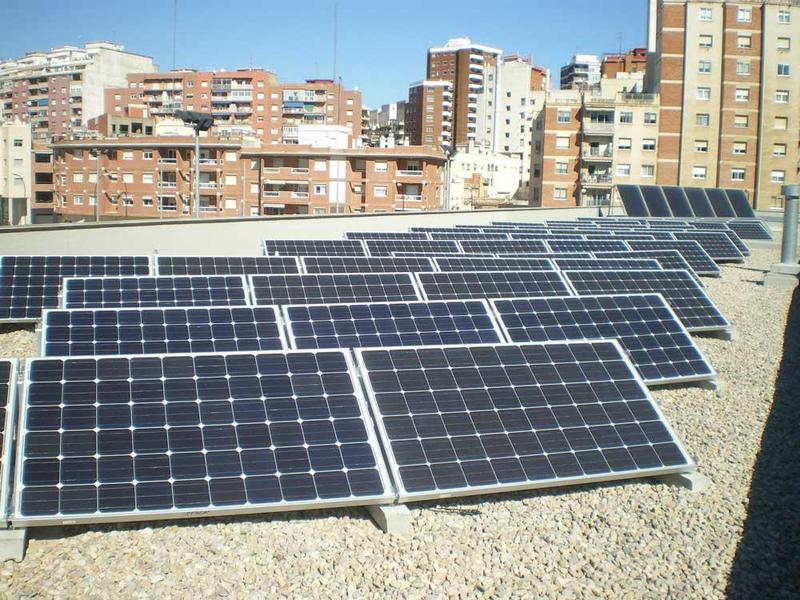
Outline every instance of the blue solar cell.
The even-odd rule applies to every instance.
[[[558,271],[481,271],[477,272],[450,272],[416,273],[420,288],[426,300],[472,299],[489,298],[524,297],[569,295],[571,293]]]
[[[299,273],[298,259],[294,257],[282,256],[173,256],[157,255],[156,260],[156,275],[162,276],[183,275],[236,275],[259,274],[288,273]]]
[[[420,300],[412,275],[408,273],[368,273],[360,274],[349,273],[345,274],[323,274],[250,276],[250,283],[256,305],[270,305],[324,303],[367,302]]]

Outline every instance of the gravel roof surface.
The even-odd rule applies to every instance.
[[[798,422],[798,346],[794,346],[795,364],[782,366],[780,394],[775,395],[776,374],[781,361],[790,293],[758,286],[767,267],[777,259],[777,250],[755,250],[744,264],[724,265],[722,279],[704,279],[711,295],[739,332],[734,342],[699,336],[697,341],[721,376],[724,385],[718,392],[692,386],[657,390],[653,394],[704,474],[713,481],[707,491],[695,492],[650,480],[468,498],[412,505],[413,531],[407,538],[381,534],[362,508],[230,518],[33,530],[25,561],[0,564],[0,597],[120,597],[247,597],[251,596],[424,598],[449,596],[658,598],[785,597],[800,595],[798,436],[790,428]],[[0,355],[24,356],[33,354],[33,329],[0,328]],[[800,338],[800,306],[794,312],[795,338]],[[764,452],[758,456],[764,434]]]

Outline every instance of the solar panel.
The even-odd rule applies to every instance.
[[[415,257],[424,257],[433,259],[439,257],[448,257],[455,256],[451,253],[445,253],[441,254],[422,252],[393,252],[391,256],[396,258]],[[462,253],[457,256],[478,257],[494,257],[494,253]]]
[[[646,218],[634,218],[611,215],[598,217],[581,216],[577,217],[577,221],[583,223],[591,222],[599,226],[608,225],[616,225],[625,226],[633,224],[642,224],[646,222]]]
[[[162,276],[179,275],[234,275],[286,273],[299,273],[299,266],[297,257],[283,256],[171,256],[157,255],[156,260],[156,275]]]
[[[705,192],[714,211],[716,217],[737,217],[736,213],[727,196],[724,190],[717,188],[705,188]]]
[[[648,241],[629,241],[632,251],[648,251],[677,250],[691,267],[694,272],[699,275],[719,276],[721,272],[720,268],[702,247],[695,240],[685,241],[657,241],[652,242]]]
[[[343,351],[278,352],[90,358],[40,358],[29,361],[26,378],[14,523],[29,525],[169,518],[214,514],[250,513],[384,502],[392,495],[350,357]]]
[[[449,227],[425,227],[417,226],[409,228],[411,232],[423,232],[427,233],[440,232],[448,233],[455,232],[466,232],[470,231],[480,233],[481,226],[473,226]]]
[[[401,501],[414,500],[637,477],[690,469],[693,464],[616,341],[533,344],[355,350]]]
[[[666,198],[663,193],[660,186],[652,185],[643,185],[639,187],[651,217],[669,217],[673,216]]]
[[[755,218],[755,214],[751,205],[744,191],[740,189],[727,189],[723,190],[726,194],[731,205],[737,217],[750,218]]]
[[[493,221],[491,226],[508,226],[522,228],[541,228],[545,227],[547,222],[543,223],[539,222],[534,223],[530,222],[524,222],[502,221]]]
[[[596,223],[593,221],[564,220],[547,220],[546,223],[547,227],[552,227],[565,226],[569,227],[573,226],[579,226],[596,227]]]
[[[729,229],[727,224],[723,221],[696,220],[691,222],[691,224],[694,229],[707,230],[725,230]]]
[[[693,212],[696,217],[715,217],[716,215],[712,206],[704,189],[695,187],[687,187],[683,188]]]
[[[531,270],[554,270],[553,263],[547,258],[511,258],[507,257],[491,258],[464,256],[456,256],[454,257],[439,257],[434,260],[438,271],[508,271]]]
[[[681,253],[677,250],[637,250],[625,252],[601,252],[595,253],[595,257],[599,259],[651,259],[656,261],[661,269],[675,269],[686,270],[694,273],[694,271]]]
[[[447,233],[431,232],[429,235],[432,240],[506,240],[510,239],[508,233],[498,233],[466,232],[457,231],[452,233]]]
[[[367,254],[362,240],[323,239],[309,240],[278,239],[278,240],[264,240],[264,255],[303,256],[362,256]]]
[[[492,305],[499,317],[501,327],[509,340],[516,343],[575,340],[618,339],[642,379],[649,385],[665,384],[696,380],[713,379],[716,374],[666,301],[659,294],[627,294],[615,296],[585,296],[577,297],[492,300]]]
[[[760,240],[772,240],[773,237],[769,227],[759,220],[732,220],[727,223],[729,228],[735,232],[741,239]]]
[[[162,276],[64,278],[63,308],[117,308],[148,307],[249,305],[249,295],[244,275],[230,275],[226,276]]]
[[[425,240],[429,239],[427,234],[424,232],[374,232],[360,231],[358,232],[346,232],[345,235],[346,239],[364,240],[369,239],[398,239],[421,240]]]
[[[309,304],[326,303],[367,302],[421,300],[411,273],[347,273],[345,274],[321,274],[250,276],[250,285],[253,292],[254,303],[259,305]]]
[[[459,253],[460,249],[456,241],[448,240],[367,240],[365,243],[370,256],[391,256],[393,252],[418,252],[437,253],[441,254],[446,253]]]
[[[150,275],[150,256],[1,256],[0,261],[0,320],[13,322],[39,320],[43,308],[54,308],[59,306],[59,291],[64,277],[83,276]]]
[[[417,273],[416,277],[424,299],[429,300],[526,297],[567,295],[571,293],[558,271],[481,271],[477,272],[449,272]]]
[[[569,232],[564,232],[548,230],[544,231],[530,233],[526,232],[520,233],[511,233],[510,236],[512,240],[536,240],[559,239],[576,239],[578,240],[585,239],[584,234],[578,233],[573,230]]]
[[[674,235],[677,240],[693,240],[698,242],[701,246],[715,261],[726,260],[733,260],[740,261],[744,258],[742,253],[724,232],[691,230],[689,231],[674,232]]]
[[[645,271],[564,271],[563,274],[578,296],[592,295],[647,293],[660,293],[680,319],[688,331],[707,331],[728,329],[730,325],[726,318],[721,314],[703,289],[688,271],[671,270]]]
[[[250,307],[97,309],[47,310],[43,315],[41,339],[43,356],[85,356],[130,354],[161,354],[274,350],[287,348],[276,306]]]
[[[732,229],[728,228],[722,231],[730,240],[743,256],[750,256],[751,252],[749,248],[740,237]]]
[[[617,185],[617,189],[620,195],[626,214],[633,217],[648,217],[650,213],[638,185]]]
[[[498,254],[499,259],[508,257],[513,258],[535,258],[539,259],[570,258],[593,258],[592,253],[588,252],[555,253],[549,253],[546,252],[542,253],[520,253]]]
[[[565,252],[586,251],[590,252],[601,251],[622,251],[630,249],[624,240],[562,240],[547,240],[546,242],[552,252]]]
[[[288,306],[282,307],[292,348],[341,348],[431,345],[500,342],[504,341],[488,305],[485,300],[457,301],[343,304]]]
[[[684,192],[683,188],[675,186],[663,186],[662,191],[666,199],[673,216],[680,217],[694,217],[694,212]]]
[[[568,259],[558,258],[553,261],[559,270],[626,270],[661,269],[660,265],[657,261],[650,259],[608,258],[576,259]]]
[[[309,256],[301,258],[305,273],[349,273],[400,272],[433,271],[434,267],[431,259],[424,257],[332,257],[313,257]]]
[[[9,498],[12,486],[11,479],[14,436],[14,431],[16,424],[16,409],[17,403],[16,399],[18,363],[16,359],[0,359],[0,523],[6,522],[8,514]]]
[[[540,240],[491,241],[465,241],[458,242],[465,253],[521,253],[548,252],[547,246]]]
[[[588,234],[584,237],[588,240],[605,239],[634,240],[654,240],[655,236],[652,234],[627,233],[623,232],[619,233],[615,232],[599,234]]]

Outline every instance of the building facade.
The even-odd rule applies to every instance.
[[[611,78],[615,78],[618,73],[645,73],[647,65],[647,48],[633,48],[625,53],[615,54],[604,54],[601,65],[601,77]]]
[[[520,185],[519,172],[519,158],[492,151],[487,145],[471,143],[465,146],[460,146],[450,162],[449,175],[449,210],[471,210],[513,205],[513,200],[517,198]]]
[[[105,87],[125,85],[128,74],[155,71],[152,58],[126,52],[121,45],[105,42],[86,43],[83,48],[68,46],[55,48],[48,52],[32,52],[18,59],[0,62],[0,117],[5,120],[16,118],[31,123],[33,139],[47,141],[53,136],[65,135],[73,129],[85,126],[88,121],[106,112]]]
[[[651,44],[647,78],[649,90],[659,92],[661,97],[659,140],[658,183],[676,185],[744,189],[756,209],[781,209],[783,201],[780,188],[787,181],[794,181],[797,174],[800,115],[800,4],[795,0],[742,0],[735,2],[723,0],[651,0],[648,40]]]
[[[447,80],[424,80],[410,86],[408,99],[405,109],[406,129],[410,145],[417,145],[436,146],[453,144],[453,85]]]
[[[31,126],[27,123],[23,123],[19,118],[13,120],[0,123],[0,224],[9,225],[17,225],[26,222],[32,186],[31,152],[32,144]]]
[[[560,75],[560,89],[565,90],[590,88],[599,84],[601,76],[601,63],[599,57],[595,55],[577,54],[572,57],[571,62],[561,68]]]

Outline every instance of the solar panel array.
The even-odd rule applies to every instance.
[[[693,273],[695,272],[683,256],[678,250],[633,250],[625,252],[598,252],[593,255],[598,259],[623,259],[646,260],[648,259],[656,261],[661,269],[675,269],[686,270]]]
[[[512,271],[527,270],[554,270],[553,262],[546,258],[522,258],[500,257],[495,258],[463,256],[454,256],[452,257],[438,257],[433,259],[438,271],[499,271],[508,270]]]
[[[297,257],[289,256],[174,256],[156,255],[156,275],[162,276],[183,275],[236,275],[286,273],[299,273],[299,265]]]
[[[661,265],[657,261],[650,259],[620,258],[595,258],[591,259],[554,259],[554,263],[559,270],[630,270],[641,269],[656,270],[661,269]]]
[[[362,240],[338,240],[334,239],[314,240],[293,240],[279,239],[277,240],[267,240],[263,242],[265,255],[303,256],[363,256],[367,254]]]
[[[347,273],[343,274],[257,275],[250,276],[250,284],[255,305],[369,302],[415,300],[420,299],[411,273]]]
[[[434,271],[434,266],[429,257],[390,257],[386,256],[374,257],[359,257],[329,256],[325,257],[310,256],[301,258],[303,268],[305,273],[358,273]]]
[[[422,252],[434,254],[453,253],[459,253],[460,249],[457,242],[452,240],[368,240],[365,242],[371,256],[391,256],[393,252]]]
[[[719,267],[716,263],[700,245],[699,243],[693,240],[685,241],[632,241],[628,243],[633,251],[650,251],[677,250],[691,267],[693,271],[699,275],[703,275],[718,276],[721,272]]]
[[[716,261],[729,260],[741,261],[745,258],[742,253],[725,232],[705,231],[696,231],[674,232],[673,234],[677,240],[681,241],[692,240],[697,241],[710,257]]]
[[[569,343],[357,350],[368,392],[402,501],[526,488],[572,482],[642,476],[688,468],[692,463],[615,341]]]
[[[480,271],[476,272],[450,272],[416,273],[421,292],[426,300],[497,298],[568,295],[570,292],[560,273],[556,271]]]

